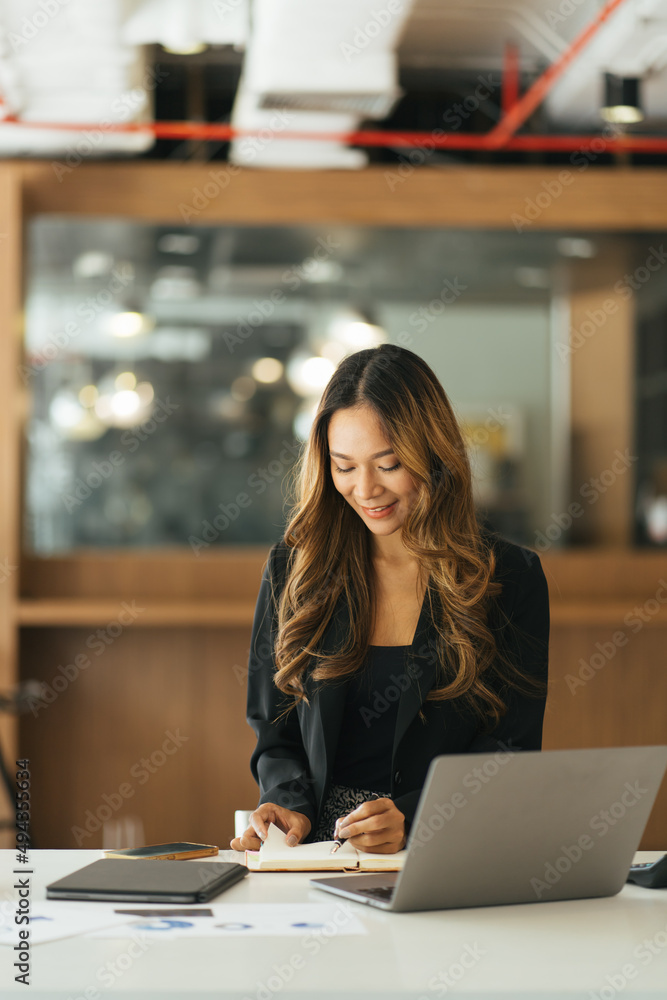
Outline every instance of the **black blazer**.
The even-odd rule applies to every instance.
[[[260,787],[260,803],[271,802],[309,816],[313,830],[329,789],[347,691],[347,682],[314,683],[306,677],[305,686],[311,705],[302,703],[278,720],[289,700],[274,685],[273,645],[277,626],[277,610],[271,595],[270,578],[280,594],[286,575],[289,549],[282,540],[271,548],[260,587],[253,624],[249,661],[247,719],[257,735],[257,744],[251,758],[251,770]],[[400,695],[392,759],[392,797],[410,827],[431,760],[439,755],[541,748],[542,726],[546,694],[535,698],[510,689],[501,693],[508,710],[493,731],[485,732],[477,716],[452,701],[424,701],[436,678],[435,634],[426,594],[411,649],[414,659],[408,674],[410,683]],[[496,578],[504,585],[489,620],[500,645],[524,671],[546,682],[548,665],[549,611],[547,583],[537,554],[487,532],[497,556]],[[349,628],[349,609],[341,596],[322,641],[321,649],[334,649],[342,643]]]

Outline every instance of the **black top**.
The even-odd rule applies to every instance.
[[[371,646],[365,665],[348,683],[345,706],[332,775],[333,783],[359,789],[367,789],[389,793],[391,788],[391,765],[398,707],[401,693],[408,682],[405,669],[406,653],[410,646]]]

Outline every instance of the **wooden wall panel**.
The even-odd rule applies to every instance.
[[[571,368],[572,380],[571,403],[571,501],[579,505],[570,536],[575,544],[628,546],[632,543],[636,455],[634,451],[634,299],[632,289],[623,278],[636,267],[625,244],[614,238],[606,240],[596,258],[579,262],[573,271],[574,283],[571,293]]]
[[[665,661],[665,643],[667,630],[663,628],[645,628],[629,634],[625,645],[614,645],[613,636],[623,629],[621,621],[618,628],[561,627],[552,631],[550,651],[550,689],[545,717],[543,749],[557,749],[667,744],[667,673]],[[664,850],[667,846],[667,780],[664,780],[642,841],[642,850]]]
[[[147,843],[183,838],[225,846],[232,833],[234,808],[253,808],[258,794],[248,767],[255,736],[245,722],[245,700],[249,629],[129,629],[98,655],[91,650],[92,629],[24,629],[22,648],[23,674],[63,689],[49,706],[24,719],[23,736],[37,765],[34,770],[35,836],[40,847],[102,846],[102,829],[89,831],[91,815],[102,819],[113,805],[113,819],[134,814],[142,817]],[[667,674],[664,668],[664,628],[645,628],[601,664],[598,643],[607,651],[615,629],[565,626],[551,630],[551,679],[544,734],[544,749],[667,743]],[[667,841],[667,784],[663,789],[643,841],[644,849],[663,849]],[[186,737],[178,751],[159,761],[161,747],[169,732]],[[76,676],[71,667],[77,654],[86,653],[92,662]],[[147,775],[142,760],[158,752],[154,774]],[[122,802],[118,798],[122,784],[129,784],[133,794]],[[71,681],[52,684],[68,668]]]
[[[22,642],[22,674],[62,689],[48,706],[24,717],[23,734],[37,765],[34,771],[34,833],[38,847],[102,847],[102,828],[94,829],[110,810],[112,820],[135,814],[142,819],[147,843],[187,840],[226,846],[233,833],[233,810],[255,806],[258,794],[248,764],[255,737],[245,721],[245,675],[249,636],[247,630],[128,629],[101,653],[94,653],[94,632],[80,629],[25,629]],[[75,656],[86,654],[91,664],[76,673]],[[70,680],[53,681],[63,674],[59,667],[69,668]]]
[[[17,673],[14,609],[18,587],[19,543],[19,478],[20,472],[19,449],[19,415],[20,397],[18,388],[20,291],[21,285],[21,232],[19,179],[9,166],[0,163],[0,483],[0,692],[6,693],[15,685]],[[0,714],[0,742],[12,775],[17,754],[17,727],[15,717]],[[11,818],[13,806],[8,803],[4,788],[0,788],[0,820]],[[0,830],[0,846],[12,846],[15,842],[14,832]]]
[[[77,551],[71,555],[46,558],[24,557],[22,564],[21,596],[28,599],[49,598],[150,598],[154,600],[169,599],[255,599],[269,545],[239,547],[203,552],[195,556],[188,547],[179,549]]]

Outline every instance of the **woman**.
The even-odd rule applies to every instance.
[[[546,689],[549,617],[547,584],[537,555],[488,532],[478,524],[473,505],[470,468],[461,434],[446,394],[430,367],[412,351],[387,344],[345,357],[324,391],[298,471],[298,495],[282,540],[272,546],[262,580],[253,626],[249,665],[248,718],[258,737],[250,768],[260,787],[260,801],[243,836],[232,841],[234,850],[258,849],[271,821],[284,830],[288,844],[341,837],[360,850],[388,853],[404,848],[430,762],[438,754],[540,749]]]

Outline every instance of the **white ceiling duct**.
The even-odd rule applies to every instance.
[[[397,83],[396,47],[411,7],[411,0],[317,0],[254,0],[253,24],[232,118],[232,125],[259,133],[254,137],[242,138],[232,143],[231,160],[242,165],[286,167],[360,167],[366,163],[366,153],[348,148],[336,140],[280,140],[281,131],[339,133],[356,129],[363,118],[384,118],[401,95]]]
[[[153,136],[145,133],[117,133],[111,130],[114,124],[149,121],[152,117],[152,94],[156,84],[156,71],[146,66],[142,51],[124,43],[121,37],[121,5],[115,0],[31,0],[0,0],[0,155],[55,155],[65,157],[59,167],[66,173],[85,158],[116,152],[138,152],[149,148],[154,142]],[[1,120],[13,114],[26,122],[76,124],[86,125],[80,130],[26,127]]]
[[[244,46],[247,40],[249,23],[249,0],[131,0],[131,11],[122,32],[124,40],[129,44],[137,45],[159,43],[172,52],[186,53],[195,51],[202,45],[211,44]]]

